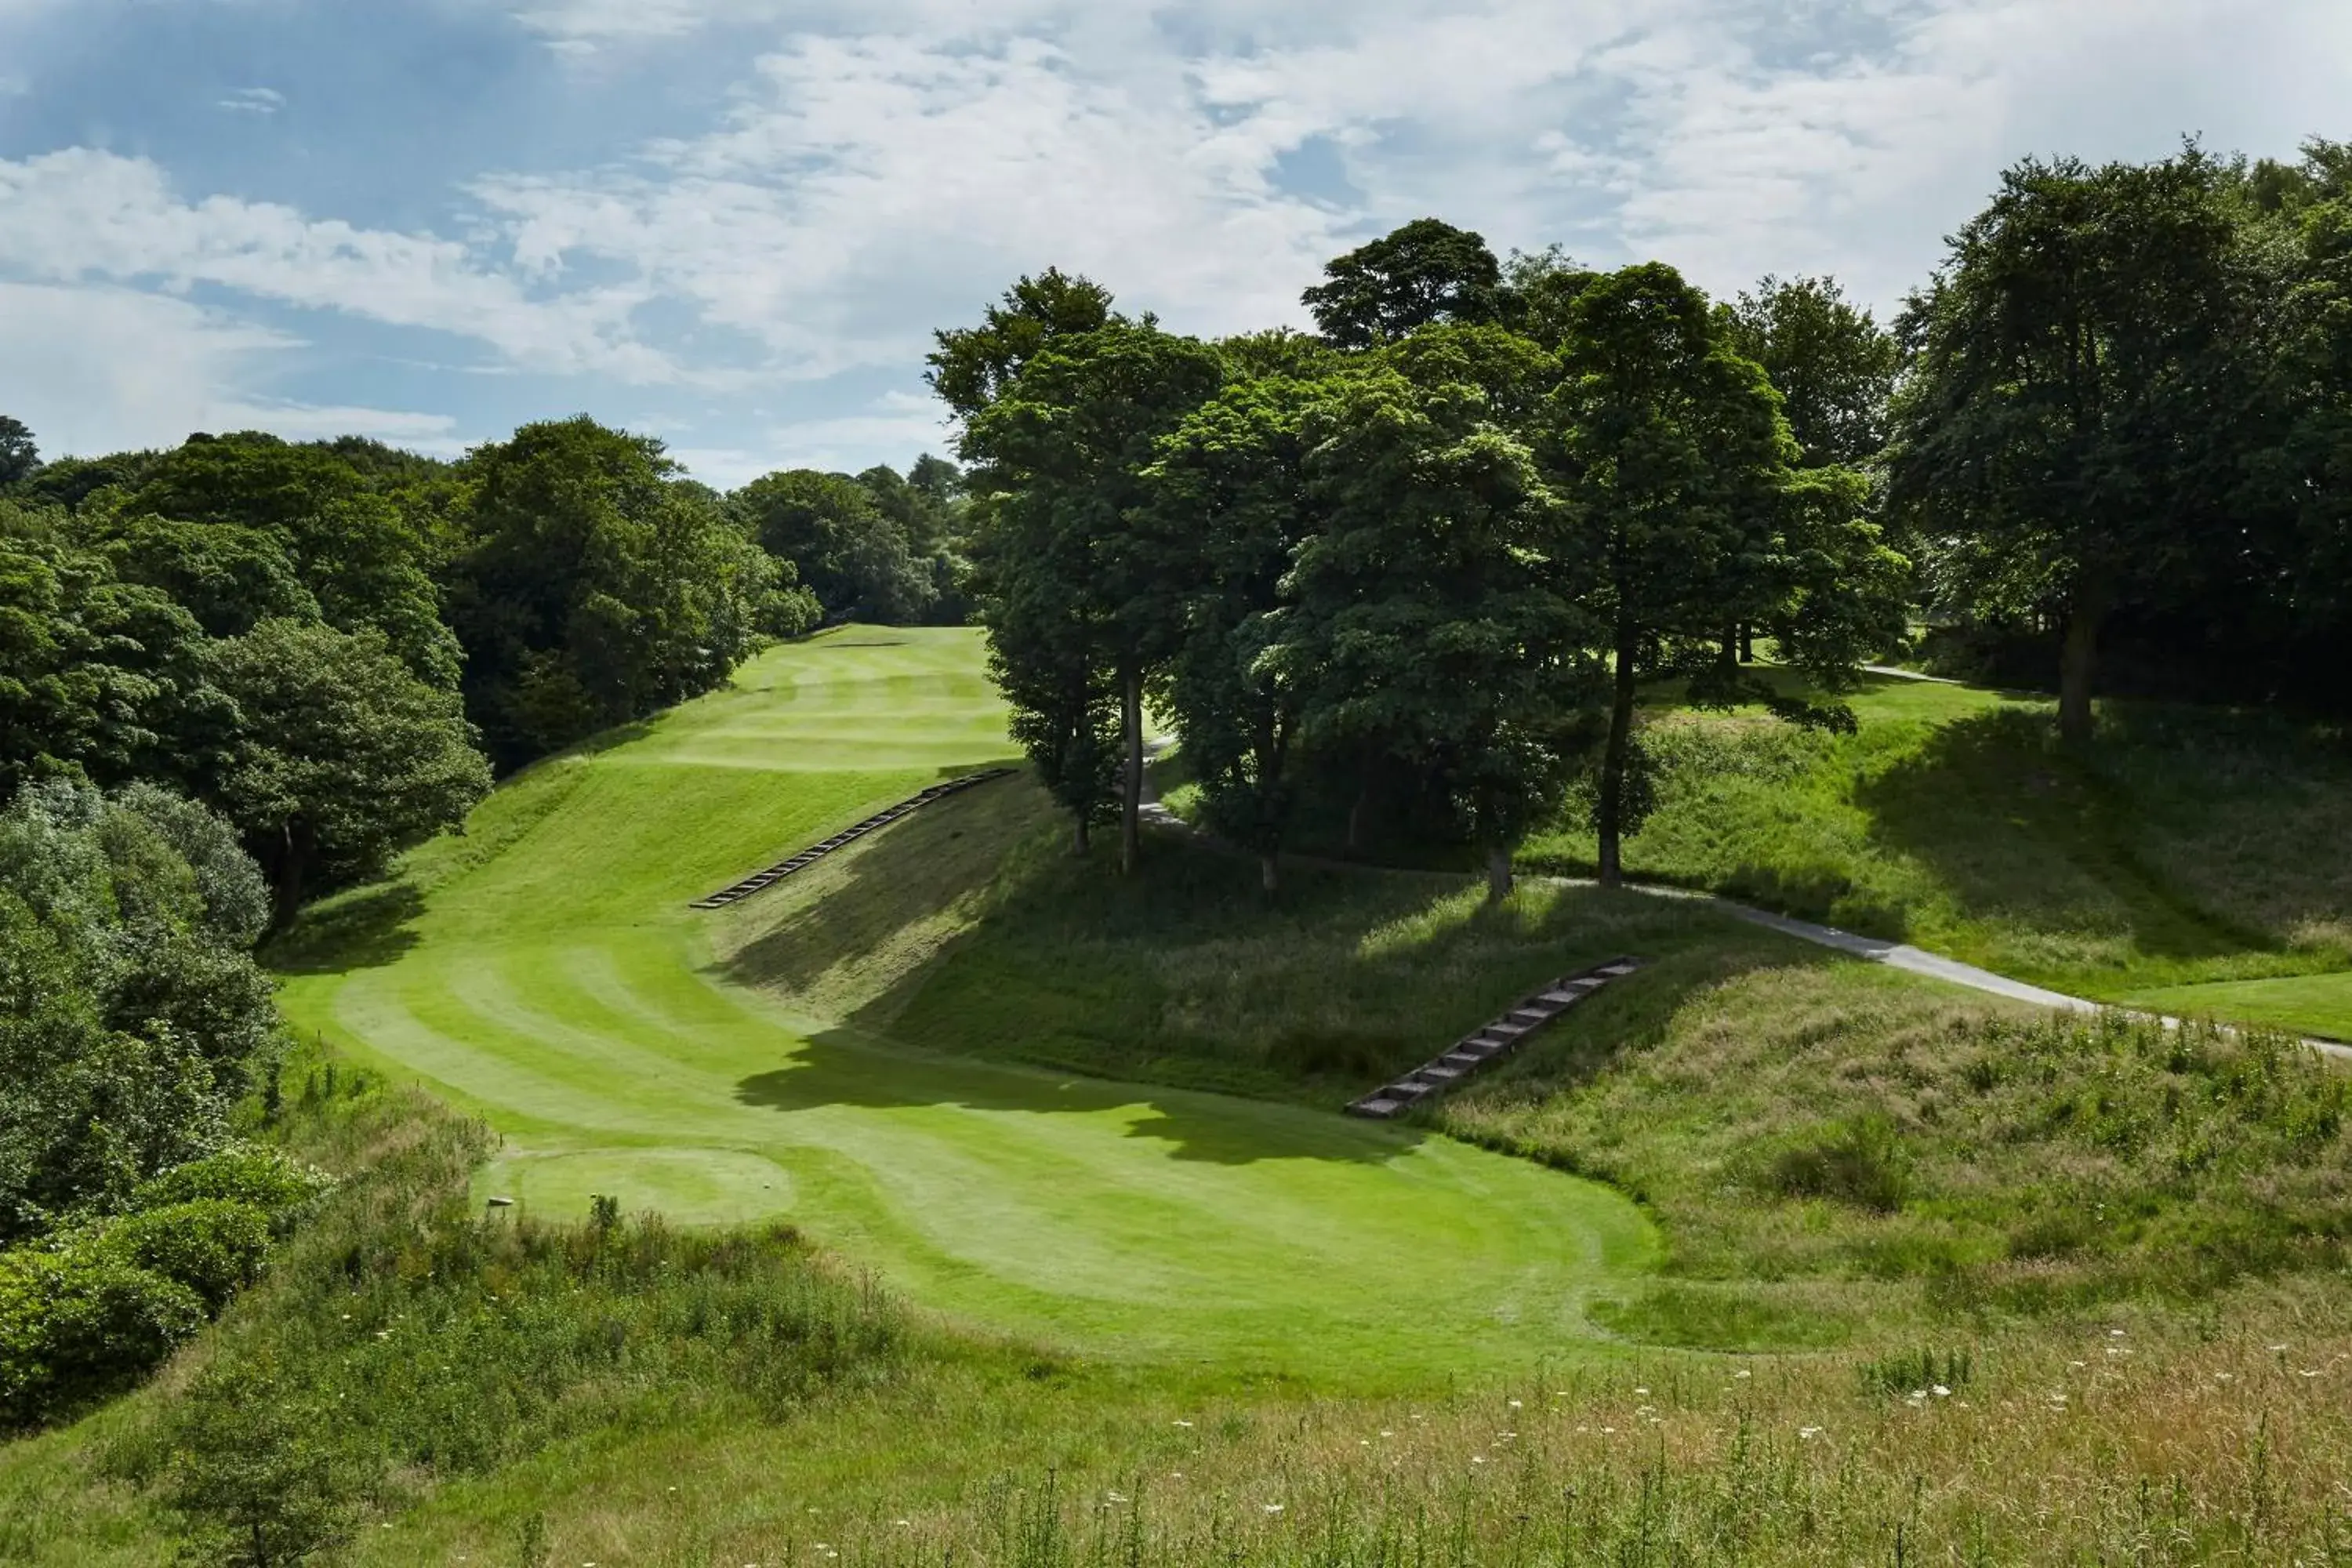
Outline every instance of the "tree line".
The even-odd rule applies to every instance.
[[[2114,689],[2344,709],[2352,619],[2352,149],[2315,140],[2297,163],[2218,158],[2195,144],[2150,164],[2030,161],[2015,167],[1888,328],[1825,278],[1774,279],[1717,303],[1661,262],[1596,272],[1553,250],[1498,259],[1479,235],[1424,218],[1333,260],[1302,299],[1319,329],[1199,341],[1119,311],[1107,288],[1054,269],[1018,280],[976,325],[937,332],[929,379],[961,424],[976,603],[1018,737],[1087,846],[1091,827],[1118,822],[1124,866],[1136,858],[1146,707],[1171,720],[1214,830],[1259,852],[1269,889],[1305,799],[1347,800],[1349,843],[1373,807],[1483,847],[1495,897],[1508,889],[1513,847],[1579,795],[1590,803],[1605,881],[1648,804],[1635,695],[1661,679],[1700,706],[1759,701],[1794,722],[1841,727],[1863,662],[1911,643],[1959,668],[2055,685],[2063,735],[2090,742],[2095,694]],[[1761,637],[1801,683],[1766,680],[1749,661]]]
[[[960,472],[939,458],[856,475],[779,471],[724,496],[683,476],[656,442],[580,418],[530,425],[451,463],[354,438],[298,445],[258,434],[192,437],[178,448],[44,463],[22,423],[0,418],[0,797],[41,778],[161,785],[225,814],[268,875],[279,923],[309,895],[374,875],[397,850],[458,821],[500,772],[714,687],[763,638],[798,635],[830,618],[960,619]]]

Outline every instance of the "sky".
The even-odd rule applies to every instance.
[[[2352,135],[2352,2],[2324,0],[0,0],[0,411],[26,421],[48,457],[176,443],[192,430],[268,429],[295,439],[353,432],[444,456],[573,412],[661,437],[697,477],[727,489],[775,468],[903,466],[950,439],[920,373],[934,329],[967,324],[1017,276],[1053,265],[1087,273],[1173,329],[1208,335],[1308,321],[1297,300],[1330,257],[1423,215],[1479,230],[1499,254],[1555,245],[1591,267],[1661,258],[1720,295],[1766,275],[1832,274],[1885,319],[2019,157],[2160,158],[2192,134],[2215,150],[2287,157],[2310,134]]]

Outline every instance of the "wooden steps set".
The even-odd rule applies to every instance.
[[[1391,1119],[1428,1098],[1460,1084],[1486,1066],[1511,1055],[1535,1031],[1612,981],[1638,970],[1640,959],[1622,957],[1553,982],[1498,1018],[1461,1040],[1438,1058],[1347,1106],[1349,1114],[1378,1120]]]
[[[1010,774],[1017,770],[1004,766],[962,775],[933,785],[793,856],[688,905],[695,910],[716,910],[733,904],[816,862],[824,857],[896,821],[919,808],[974,785]]]

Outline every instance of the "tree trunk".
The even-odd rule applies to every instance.
[[[1624,783],[1636,696],[1634,649],[1631,637],[1621,637],[1615,654],[1614,695],[1601,773],[1598,816],[1598,848],[1599,878],[1603,886],[1617,887],[1622,882],[1621,833]]]
[[[299,909],[307,867],[315,838],[307,822],[298,817],[290,820],[281,828],[281,844],[273,876],[273,928],[281,931],[291,923]]]
[[[1262,892],[1270,897],[1277,893],[1279,889],[1278,853],[1273,850],[1262,851],[1259,858]]]
[[[2079,595],[2065,621],[2061,659],[2061,685],[2059,727],[2062,739],[2070,745],[2087,745],[2093,736],[2093,690],[2096,662],[2098,636],[2104,616],[2103,597],[2094,592]]]
[[[1139,862],[1139,814],[1142,795],[1143,772],[1140,668],[1131,664],[1122,673],[1122,722],[1127,762],[1123,784],[1120,862],[1122,875],[1133,875]]]
[[[1361,849],[1363,819],[1369,807],[1370,784],[1368,773],[1360,782],[1359,789],[1349,809],[1346,828],[1345,851],[1351,858],[1360,854]]]
[[[1487,902],[1490,906],[1502,904],[1510,895],[1514,883],[1512,851],[1507,844],[1491,844],[1487,849]]]
[[[1073,850],[1075,857],[1084,858],[1090,853],[1090,830],[1087,816],[1082,812],[1076,815],[1073,835]]]
[[[1751,664],[1755,660],[1754,643],[1754,629],[1751,624],[1742,623],[1738,631],[1739,651],[1739,663]]]

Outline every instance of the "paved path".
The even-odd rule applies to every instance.
[[[1650,896],[1703,901],[1742,920],[1862,959],[2035,1006],[2068,1012],[2096,1013],[2114,1005],[2042,988],[1911,945],[1864,935],[1748,906],[1710,893],[1666,886],[1628,882],[1624,889]],[[1147,776],[1147,793],[1153,796],[1144,808],[1145,819],[1154,825],[1185,833],[1198,832],[1158,802]],[[2352,1061],[2352,1045],[2308,1037],[2303,1043],[2317,1052],[2340,1060]],[[1286,855],[1286,862],[1349,868],[1359,864]],[[1591,878],[1527,878],[1569,886],[1599,886]],[[1890,668],[1877,672],[1921,680],[1939,679]],[[2157,1018],[2170,1028],[2182,1020],[2163,1015],[2140,1015]],[[1156,742],[1151,761],[1171,743]]]

